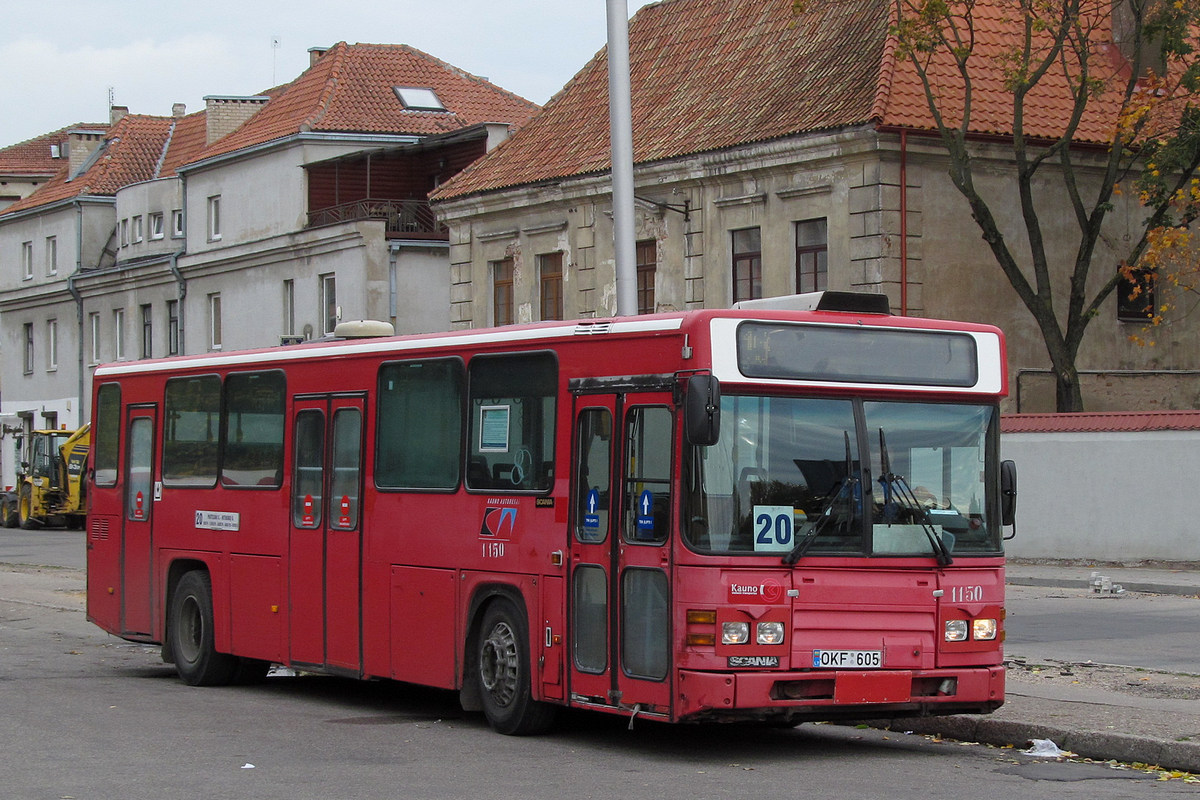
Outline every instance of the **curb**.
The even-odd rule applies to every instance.
[[[1200,594],[1200,589],[1193,586],[1184,586],[1176,584],[1142,583],[1136,582],[1128,583],[1121,583],[1127,592],[1188,596],[1195,596]],[[1006,584],[1020,586],[1073,588],[1082,589],[1090,588],[1089,582],[1085,580],[1028,577],[1008,575],[1006,579]]]
[[[1060,748],[1082,757],[1103,761],[1114,760],[1129,763],[1143,763],[1168,769],[1200,773],[1200,742],[1175,742],[1116,733],[1078,731],[1049,726],[971,716],[948,716],[933,718],[899,718],[869,722],[870,726],[893,731],[939,736],[960,741],[1024,748],[1034,739],[1050,739]]]

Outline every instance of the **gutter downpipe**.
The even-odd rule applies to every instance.
[[[71,202],[76,211],[76,270],[67,278],[67,290],[76,303],[77,331],[77,374],[78,408],[75,429],[81,427],[84,419],[85,397],[84,398],[85,384],[84,376],[85,367],[84,322],[83,297],[75,283],[82,269],[82,206],[77,197]]]
[[[178,349],[180,355],[185,354],[185,300],[187,293],[187,280],[182,274],[177,263],[179,257],[186,253],[186,248],[182,248],[172,253],[168,263],[169,269],[177,284],[178,288],[177,294],[178,300]]]
[[[900,131],[900,304],[901,316],[908,316],[908,292],[907,229],[907,129],[903,127]]]

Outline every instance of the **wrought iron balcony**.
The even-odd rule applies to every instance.
[[[320,209],[309,211],[307,226],[313,227],[349,221],[369,219],[382,219],[386,221],[386,235],[390,238],[402,238],[448,240],[448,229],[436,220],[427,201],[405,200],[364,199]]]

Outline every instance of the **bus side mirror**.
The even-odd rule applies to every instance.
[[[1001,461],[1000,468],[1001,496],[1001,521],[1003,526],[1012,526],[1015,522],[1015,516],[1017,492],[1016,483],[1016,466],[1014,461],[1010,460]]]
[[[720,424],[720,388],[718,379],[711,375],[696,374],[688,378],[684,406],[686,443],[695,446],[710,446],[716,444],[719,438]]]

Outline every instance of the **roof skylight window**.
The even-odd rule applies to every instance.
[[[438,111],[443,112],[447,110],[432,88],[393,86],[396,94],[406,110],[423,111]]]

